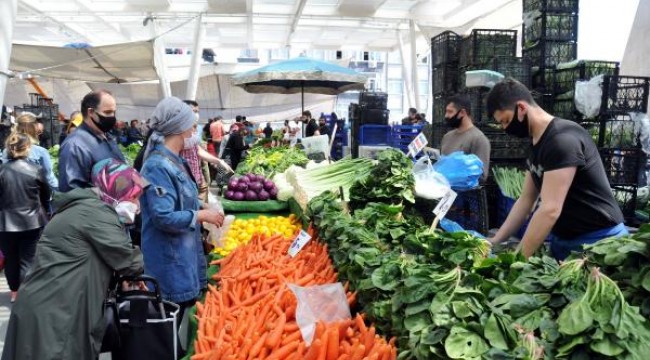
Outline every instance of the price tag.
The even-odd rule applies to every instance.
[[[414,157],[421,152],[428,143],[426,137],[423,133],[419,133],[416,137],[408,146],[409,152],[412,157]]]
[[[443,197],[439,202],[433,211],[437,218],[444,218],[454,202],[457,196],[457,193],[450,189]]]
[[[308,233],[303,230],[301,230],[297,237],[291,245],[288,251],[289,256],[294,257],[295,257],[302,248],[311,240],[311,236]]]

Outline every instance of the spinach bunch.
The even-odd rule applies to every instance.
[[[364,208],[368,203],[377,202],[383,203],[391,205],[401,204],[405,201],[411,203],[415,203],[415,197],[414,193],[415,183],[414,177],[411,170],[413,165],[411,160],[399,150],[393,149],[388,149],[378,153],[377,163],[368,176],[361,179],[350,187],[350,198],[349,204],[351,209],[355,210]]]

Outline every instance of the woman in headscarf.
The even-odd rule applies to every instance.
[[[45,229],[37,247],[36,256],[32,268],[21,287],[10,317],[1,360],[38,359],[96,359],[99,353],[106,325],[103,318],[103,304],[113,272],[122,275],[139,275],[142,271],[142,255],[139,250],[132,247],[124,226],[132,221],[139,206],[139,198],[145,185],[141,176],[132,168],[113,159],[106,159],[95,164],[92,170],[93,188],[77,189],[59,195],[55,201],[57,211]]]
[[[179,304],[181,309],[180,319],[185,309],[192,306],[207,284],[207,265],[203,251],[200,227],[201,223],[206,222],[220,226],[223,221],[223,212],[204,208],[198,198],[198,190],[187,163],[179,155],[187,143],[192,142],[193,127],[195,116],[190,106],[175,97],[170,97],[160,101],[148,122],[149,129],[153,130],[145,153],[142,174],[151,184],[146,191],[142,199],[142,246],[145,264],[145,273],[157,278],[164,299]]]

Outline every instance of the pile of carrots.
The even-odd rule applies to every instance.
[[[393,360],[397,358],[393,339],[389,342],[375,334],[374,327],[367,327],[361,315],[353,319],[317,325],[311,346],[306,345],[296,321],[297,298],[288,288],[287,284],[306,286],[329,284],[337,281],[337,274],[328,255],[327,246],[312,239],[293,259],[286,254],[292,240],[279,235],[269,236],[255,235],[249,243],[239,247],[226,257],[211,263],[220,266],[220,271],[212,277],[219,283],[217,287],[210,285],[204,303],[197,303],[198,333],[194,345],[192,360],[207,359],[242,360],[248,359],[287,360]],[[355,294],[348,291],[346,283],[345,289],[349,305],[355,303]]]

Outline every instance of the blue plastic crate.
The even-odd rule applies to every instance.
[[[391,130],[392,134],[391,136],[392,140],[392,147],[400,149],[405,152],[408,152],[408,146],[422,130],[423,127],[419,125],[394,125]]]
[[[502,226],[513,207],[517,199],[515,199],[505,196],[499,188],[498,192],[497,207],[497,215],[498,227]],[[534,212],[533,212],[514,236],[518,238],[522,239],[533,216]],[[550,241],[550,234],[544,241]]]
[[[359,133],[359,145],[391,145],[391,127],[388,125],[361,125]]]

